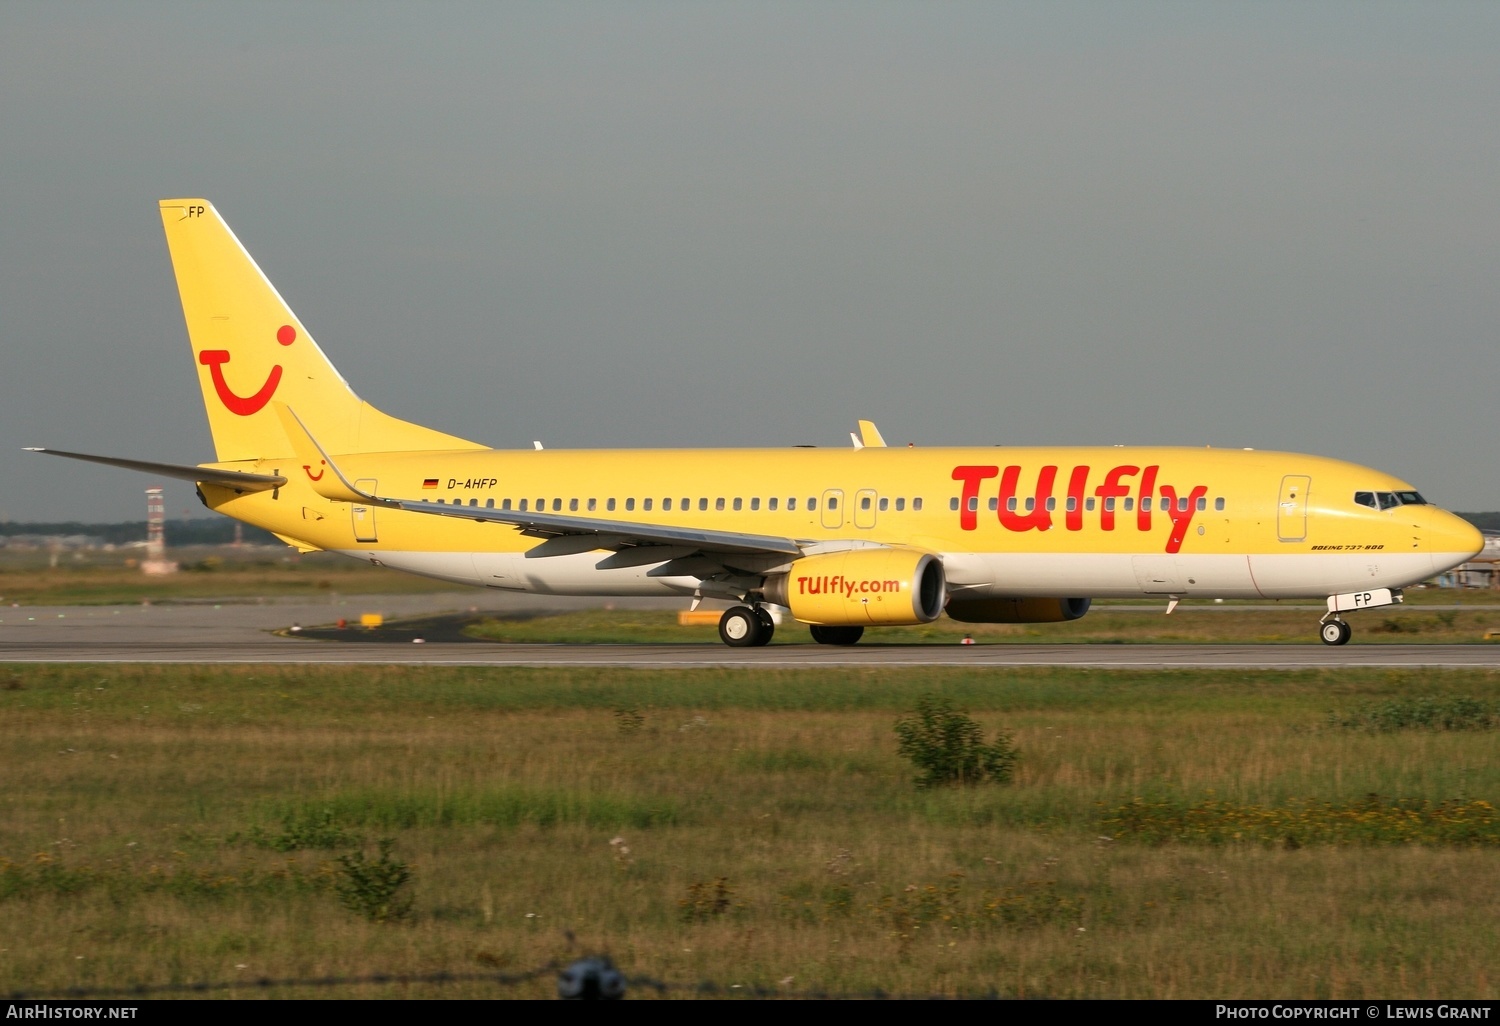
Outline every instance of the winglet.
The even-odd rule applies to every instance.
[[[858,420],[861,438],[855,448],[870,447],[886,447],[886,443],[875,424],[868,420]]]
[[[273,407],[313,490],[322,497],[336,501],[359,503],[382,503],[376,497],[360,491],[351,484],[306,428],[290,407],[283,403],[272,402]],[[326,467],[332,474],[321,472],[314,478],[313,467]]]

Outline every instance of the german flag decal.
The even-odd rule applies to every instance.
[[[423,489],[436,489],[438,486],[438,479],[424,479],[423,486],[422,484]]]

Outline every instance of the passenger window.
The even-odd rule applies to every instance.
[[[486,500],[486,508],[493,509],[495,505],[493,497]]]
[[[544,511],[546,507],[545,499],[541,498],[538,498],[535,503],[534,511],[540,512]]]
[[[552,510],[555,512],[560,512],[562,507],[562,500],[559,498],[554,498],[552,504]]]
[[[1125,497],[1123,500],[1123,510],[1127,512],[1132,511],[1134,502],[1133,497]]]
[[[1222,497],[1216,497],[1215,502],[1215,511],[1223,511],[1225,508],[1225,499]]]
[[[1053,512],[1056,508],[1056,500],[1052,497],[1048,497],[1046,501],[1046,509]]]
[[[871,507],[871,500],[869,496],[861,497],[861,510],[868,511]]]
[[[921,511],[923,507],[923,499],[919,497],[912,499],[912,507],[913,511]]]
[[[1013,512],[1017,511],[1017,497],[1012,496],[1007,499],[1006,506],[1007,510]]]
[[[1096,506],[1096,498],[1091,496],[1092,497],[1086,497],[1085,502],[1085,510],[1091,512],[1095,510]]]
[[[889,506],[889,500],[883,496],[879,502],[879,507],[880,511],[886,511]]]
[[[1178,511],[1183,512],[1187,511],[1189,507],[1189,497],[1184,496],[1178,499]]]
[[[1141,510],[1144,512],[1150,512],[1152,509],[1152,496],[1143,496],[1141,500]]]
[[[960,498],[955,497],[950,500],[950,510],[955,511],[959,511]]]
[[[787,501],[787,511],[796,511],[797,501],[795,497],[789,497]]]
[[[652,511],[653,501],[650,497],[643,499],[643,511]]]
[[[977,511],[978,507],[978,501],[977,497],[970,497],[968,501],[968,511]]]
[[[760,499],[757,497],[753,497],[750,501],[750,509],[757,512],[760,508]]]
[[[991,511],[998,511],[998,497],[991,497],[988,501],[988,509]]]
[[[809,511],[816,511],[817,507],[817,501],[815,497],[809,497],[805,508]]]
[[[733,501],[733,511],[740,511],[742,508],[742,498],[736,497]]]
[[[478,498],[471,498],[469,501],[469,506],[474,507],[478,506]]]
[[[708,507],[708,503],[706,497],[700,497],[699,502],[698,509],[701,511],[706,511]]]
[[[1077,498],[1074,496],[1069,496],[1066,501],[1066,505],[1065,507],[1067,512],[1075,512],[1077,509]]]
[[[502,500],[501,506],[502,510],[508,511],[512,509],[512,499],[506,498]]]
[[[591,512],[596,511],[597,507],[597,498],[589,498],[587,504],[587,509]]]
[[[664,498],[662,506],[663,511],[672,511],[672,498]]]
[[[1197,499],[1196,510],[1200,512],[1206,509],[1207,502],[1206,497],[1201,496]]]
[[[778,508],[778,498],[774,497],[768,499],[768,511],[776,511]]]
[[[897,512],[904,511],[906,499],[904,498],[897,498],[895,506]]]
[[[519,503],[519,511],[524,512],[528,511],[528,499],[522,498]]]
[[[725,499],[721,497],[716,499],[715,506],[716,511],[723,511],[725,508]]]
[[[579,508],[579,501],[576,497],[569,500],[569,508],[570,512],[576,512]]]
[[[836,497],[830,497],[828,501],[828,509],[833,510],[838,508],[839,499]]]
[[[616,507],[616,499],[612,497],[606,500],[606,511],[614,511]]]
[[[1111,496],[1104,499],[1104,511],[1115,511],[1115,497]]]

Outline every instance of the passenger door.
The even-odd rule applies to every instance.
[[[1310,477],[1293,475],[1283,477],[1278,504],[1277,523],[1279,540],[1286,542],[1300,542],[1307,538],[1307,499],[1310,488]]]

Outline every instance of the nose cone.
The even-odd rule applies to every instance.
[[[1428,517],[1424,518],[1426,522],[1419,524],[1421,545],[1432,557],[1434,573],[1441,573],[1467,562],[1479,553],[1484,547],[1484,539],[1481,532],[1462,518],[1434,507],[1427,507]]]

